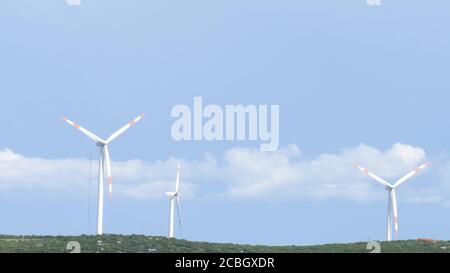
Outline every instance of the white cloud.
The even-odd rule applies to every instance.
[[[224,168],[224,172],[229,176],[227,180],[230,185],[228,195],[235,198],[254,197],[268,197],[273,196],[323,199],[328,198],[336,198],[356,200],[365,200],[374,198],[380,188],[365,176],[355,170],[352,166],[356,163],[363,165],[387,179],[401,176],[412,170],[425,160],[426,155],[424,150],[419,148],[401,144],[396,144],[386,151],[382,151],[366,145],[362,144],[354,148],[346,149],[338,154],[323,154],[311,160],[300,158],[300,152],[297,146],[293,145],[274,153],[265,153],[254,150],[242,149],[233,149],[227,152],[225,156],[227,164]]]
[[[181,160],[174,158],[153,162],[147,162],[140,160],[132,160],[121,162],[113,162],[114,188],[115,195],[122,198],[143,199],[154,199],[165,198],[164,192],[173,190],[176,166],[180,160],[182,164],[182,189],[184,197],[203,196],[213,195],[233,199],[258,199],[265,200],[275,198],[305,199],[312,200],[337,199],[360,201],[384,199],[385,195],[382,187],[352,167],[356,163],[361,164],[386,179],[392,181],[411,171],[426,160],[426,152],[420,148],[397,143],[385,151],[363,144],[352,148],[348,148],[337,154],[323,154],[311,159],[304,158],[296,145],[289,145],[275,152],[264,152],[254,149],[236,148],[226,151],[221,165],[212,155],[208,154],[196,161]],[[85,190],[89,173],[89,161],[84,159],[73,159],[51,160],[24,157],[7,149],[0,152],[0,190],[9,191],[32,190],[36,192],[43,191],[59,191],[64,190],[73,192]],[[447,202],[446,193],[450,192],[450,186],[442,180],[421,188],[413,185],[419,185],[418,181],[410,183],[401,194],[410,202]],[[450,163],[439,165],[439,178],[450,177]],[[94,172],[98,168],[94,160]]]
[[[35,195],[49,192],[51,193],[63,191],[73,195],[87,190],[89,182],[90,172],[90,161],[85,159],[67,159],[53,160],[37,158],[30,158],[15,153],[8,149],[0,151],[0,191],[9,192],[31,191]],[[165,161],[159,161],[154,163],[150,163],[139,160],[132,160],[124,162],[113,162],[112,165],[114,181],[113,180],[114,194],[117,196],[139,199],[147,198],[152,199],[163,197],[166,191],[172,191],[175,185],[176,169],[178,160],[171,158]],[[185,180],[182,185],[183,189],[183,195],[190,198],[193,194],[194,185],[187,180]],[[92,183],[94,186],[97,180],[98,164],[95,159],[92,163]]]

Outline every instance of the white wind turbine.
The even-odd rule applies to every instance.
[[[180,210],[179,204],[180,182],[180,176],[181,166],[182,165],[178,164],[177,171],[176,183],[174,192],[167,192],[166,194],[169,198],[170,207],[169,218],[169,238],[174,238],[174,221],[175,207],[176,205],[178,218],[180,228],[180,232],[182,235],[182,230]]]
[[[61,118],[66,122],[72,126],[79,130],[94,141],[95,141],[99,149],[100,154],[99,159],[99,166],[98,189],[98,205],[97,234],[102,236],[103,232],[103,206],[104,200],[103,196],[104,184],[104,178],[107,177],[109,185],[109,192],[110,200],[112,197],[112,184],[111,163],[108,145],[114,140],[143,118],[144,114],[142,114],[111,135],[107,140],[104,140],[72,121],[65,117]]]
[[[385,180],[376,175],[365,168],[360,166],[356,166],[358,169],[372,178],[380,184],[384,186],[388,193],[387,224],[387,241],[392,241],[392,225],[394,225],[396,240],[398,240],[399,227],[398,214],[397,200],[396,191],[397,187],[398,187],[409,179],[417,174],[430,165],[426,163],[422,165],[398,180],[395,184],[392,185]],[[392,216],[394,216],[394,220],[392,222]]]

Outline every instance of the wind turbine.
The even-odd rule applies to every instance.
[[[182,230],[180,211],[179,204],[180,182],[180,176],[181,166],[182,165],[178,164],[177,171],[176,183],[174,192],[167,192],[166,194],[169,198],[170,207],[169,218],[169,238],[174,238],[174,219],[175,207],[176,205],[178,218],[180,228],[180,232],[182,235]]]
[[[121,135],[131,127],[143,118],[144,114],[134,119],[120,129],[114,133],[106,140],[104,140],[72,121],[65,117],[61,118],[66,122],[72,126],[79,130],[91,139],[96,142],[100,154],[99,159],[98,193],[97,235],[103,235],[103,206],[104,200],[103,196],[104,184],[104,179],[106,176],[108,181],[109,187],[109,195],[112,200],[112,181],[111,164],[110,155],[108,147],[110,143]]]
[[[398,240],[399,228],[397,200],[396,189],[402,184],[429,166],[429,163],[425,163],[398,180],[395,184],[391,184],[386,181],[365,168],[360,166],[356,166],[360,171],[366,174],[372,178],[377,182],[383,186],[384,186],[388,194],[387,219],[387,241],[392,241],[392,225],[394,225],[396,240]],[[394,219],[391,219],[393,215]]]

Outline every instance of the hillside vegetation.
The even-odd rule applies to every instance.
[[[278,247],[270,246],[244,245],[226,244],[199,242],[194,242],[183,240],[169,239],[162,237],[152,237],[137,235],[119,235],[89,236],[85,235],[79,236],[8,236],[4,235],[0,237],[0,253],[69,253],[76,250],[77,243],[69,245],[69,242],[78,242],[82,253],[370,253],[371,251],[367,249],[367,243],[341,244],[333,244],[318,246],[282,246]],[[381,247],[381,253],[450,253],[450,242],[442,241],[427,242],[411,241],[399,241],[397,242],[382,242]]]

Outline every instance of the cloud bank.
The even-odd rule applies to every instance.
[[[140,199],[158,199],[165,198],[164,192],[173,190],[177,163],[182,162],[182,189],[184,198],[212,196],[231,199],[255,199],[266,200],[283,198],[305,200],[319,200],[340,199],[360,202],[385,199],[383,188],[353,167],[356,163],[366,167],[387,180],[393,182],[427,160],[426,152],[421,148],[398,143],[383,151],[364,144],[345,149],[335,154],[322,154],[310,159],[303,156],[298,146],[291,144],[275,152],[262,152],[256,149],[234,148],[225,152],[220,161],[210,154],[205,154],[200,160],[186,160],[174,158],[153,162],[148,162],[140,160],[118,161],[113,162],[114,195],[121,198]],[[63,191],[67,194],[84,193],[91,173],[92,185],[96,191],[97,163],[94,159],[92,166],[88,159],[61,159],[55,160],[27,157],[7,149],[0,151],[0,192],[25,192],[30,191],[37,196],[41,193],[58,193]],[[403,200],[414,202],[428,202],[450,204],[449,198],[450,184],[445,183],[450,177],[450,162],[442,162],[435,165],[433,170],[427,170],[438,174],[431,180],[426,171],[402,187]]]

